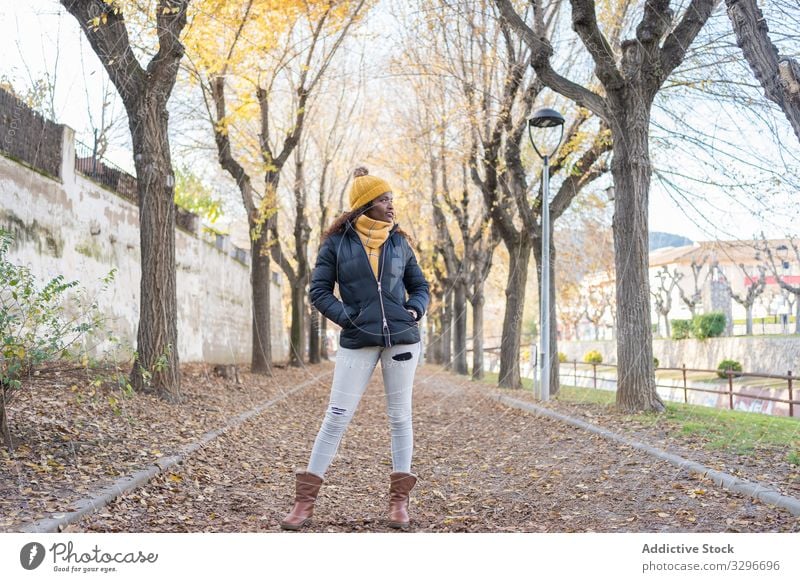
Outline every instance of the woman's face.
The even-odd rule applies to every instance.
[[[369,217],[375,220],[387,222],[393,222],[394,217],[393,200],[393,196],[392,192],[387,192],[375,199],[369,209],[364,213]]]

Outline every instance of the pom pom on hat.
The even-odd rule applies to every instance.
[[[379,196],[392,190],[390,184],[382,179],[374,176],[370,176],[367,168],[360,166],[353,171],[354,179],[350,191],[350,205],[352,210],[362,207]]]

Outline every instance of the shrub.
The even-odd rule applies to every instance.
[[[562,352],[558,352],[558,359],[559,363],[565,363],[567,362],[567,358],[566,354]]]
[[[718,337],[724,332],[726,324],[726,319],[724,313],[720,312],[711,312],[711,313],[695,316],[692,321],[692,329],[694,337],[702,340],[711,337]]]
[[[674,319],[670,320],[671,336],[673,340],[678,340],[687,339],[690,337],[692,330],[692,321],[685,319]]]
[[[658,358],[657,357],[653,357],[654,368],[658,368],[660,363]]]
[[[584,358],[584,362],[589,363],[596,364],[600,364],[603,360],[602,356],[599,352],[595,350],[591,350],[585,354]]]
[[[9,232],[0,229],[0,388],[2,392],[0,399],[0,427],[6,447],[12,446],[5,407],[11,400],[14,392],[22,387],[24,381],[42,364],[62,359],[83,360],[83,342],[89,334],[100,328],[102,321],[95,302],[86,306],[78,293],[74,294],[67,301],[67,292],[79,285],[77,281],[66,282],[63,276],[58,275],[40,287],[28,268],[7,262],[7,254],[13,238]],[[103,280],[107,284],[113,277],[113,272]]]
[[[729,371],[733,372],[733,377],[740,376],[735,372],[742,372],[742,366],[738,361],[726,359],[719,363],[717,375],[721,378],[727,378],[728,376],[727,372]]]

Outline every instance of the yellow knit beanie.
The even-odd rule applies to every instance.
[[[350,191],[350,201],[351,211],[363,206],[383,194],[391,191],[391,187],[388,182],[377,177],[368,175],[368,170],[363,167],[358,167],[354,172],[354,179]]]

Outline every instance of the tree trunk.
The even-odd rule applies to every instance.
[[[461,276],[456,280],[453,296],[453,313],[454,317],[453,328],[453,348],[454,346],[453,369],[457,374],[468,375],[466,347],[467,323],[467,314],[466,283]]]
[[[305,353],[305,329],[304,324],[305,302],[305,285],[303,281],[297,281],[292,285],[291,294],[292,309],[291,313],[290,342],[290,355],[289,362],[291,366],[296,367],[302,366]]]
[[[485,299],[482,293],[473,295],[472,306],[473,322],[472,339],[473,358],[472,371],[472,378],[476,380],[484,379],[484,355],[483,351],[484,347],[483,336],[483,311]]]
[[[308,360],[310,364],[318,364],[321,360],[320,323],[321,319],[319,312],[314,307],[310,307],[309,320],[309,347]]]
[[[321,359],[327,361],[329,357],[327,338],[327,319],[318,314],[318,317],[320,321],[320,355]]]
[[[750,305],[746,305],[746,335],[749,336],[753,335],[753,325],[752,308],[752,304]]]
[[[441,362],[440,336],[436,333],[438,328],[439,314],[429,313],[427,319],[427,336],[429,339],[426,346],[426,360],[435,364],[440,364]]]
[[[520,369],[520,349],[522,322],[528,267],[531,254],[531,244],[527,237],[520,237],[520,242],[513,246],[506,243],[509,253],[510,261],[506,289],[506,304],[501,341],[501,352],[499,378],[499,386],[507,388],[521,388]]]
[[[795,329],[794,334],[800,334],[800,295],[798,295],[796,299],[796,305],[795,310],[796,308],[795,321]]]
[[[272,357],[271,348],[271,312],[270,308],[271,288],[270,255],[267,247],[268,231],[262,226],[259,236],[251,241],[251,254],[252,258],[251,273],[252,301],[252,341],[251,372],[261,374],[271,374]]]
[[[443,304],[441,324],[441,333],[442,363],[446,369],[452,368],[452,338],[453,308],[453,290],[451,289],[445,292]]]
[[[651,171],[648,145],[649,101],[647,97],[634,94],[611,114],[613,144],[612,170],[616,192],[613,225],[615,250],[617,319],[618,323],[617,353],[619,373],[616,403],[622,411],[664,411],[664,405],[656,390],[653,366],[648,253],[648,201]]]
[[[174,86],[184,48],[179,39],[187,20],[186,9],[189,0],[158,3],[157,33],[159,49],[144,70],[133,56],[123,12],[103,2],[60,0],[65,8],[75,17],[124,102],[133,146],[133,157],[136,170],[140,228],[141,277],[140,286],[140,309],[137,336],[137,355],[131,371],[131,384],[136,390],[151,386],[164,398],[175,403],[181,400],[178,346],[175,258],[175,227],[174,178],[170,154],[167,104]]]
[[[129,125],[132,137],[139,203],[141,272],[140,287],[140,310],[137,337],[137,358],[131,374],[131,384],[137,390],[152,386],[165,400],[178,403],[181,399],[180,374],[178,349],[176,276],[175,259],[175,225],[174,180],[169,148],[166,103],[157,96],[144,94],[134,111],[128,110]]]
[[[6,405],[7,400],[6,395],[6,387],[0,385],[0,432],[2,432],[3,442],[6,449],[10,451],[13,450],[13,443],[9,426]]]

